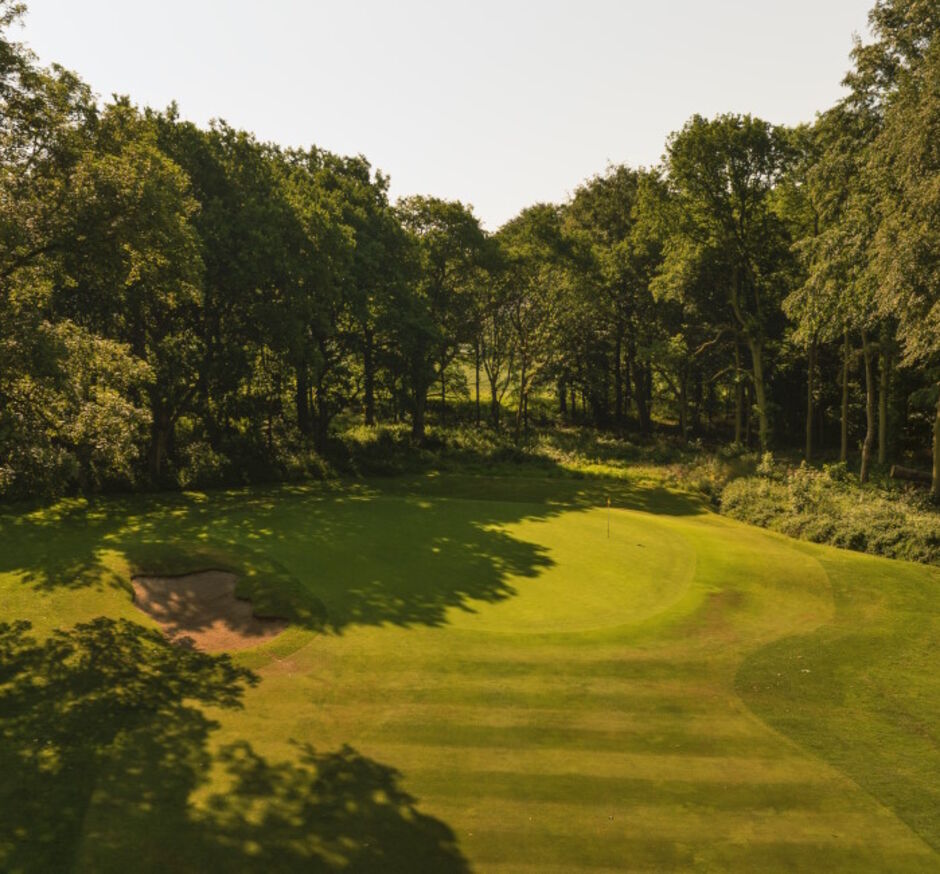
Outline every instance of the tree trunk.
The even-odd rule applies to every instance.
[[[527,391],[526,383],[527,375],[526,360],[523,358],[521,365],[519,389],[519,396],[516,419],[515,434],[515,440],[518,444],[520,440],[524,413],[524,402]]]
[[[814,397],[814,381],[816,365],[816,343],[815,339],[809,343],[807,365],[808,365],[807,388],[806,427],[805,459],[808,464],[812,461],[813,443],[813,419]]]
[[[480,425],[481,417],[480,388],[480,348],[479,339],[475,343],[475,419],[476,425]]]
[[[878,452],[877,456],[879,465],[884,465],[887,460],[889,389],[890,385],[890,357],[887,350],[887,345],[883,335],[879,359],[879,386],[878,409]]]
[[[755,397],[758,417],[759,437],[761,452],[767,452],[770,447],[770,432],[763,368],[763,353],[762,342],[758,339],[754,338],[748,340],[752,358]]]
[[[896,479],[918,482],[932,483],[933,478],[931,472],[906,467],[899,465],[892,465],[889,474],[891,478]]]
[[[678,412],[680,437],[684,444],[688,438],[688,416],[687,377],[684,372],[679,372],[678,377],[679,384],[678,401],[679,408]]]
[[[752,400],[753,390],[752,384],[749,382],[745,384],[745,398],[744,441],[744,445],[750,449],[751,443],[752,417],[752,410],[753,404]]]
[[[694,373],[691,414],[690,413],[691,424],[691,433],[698,434],[701,432],[701,421],[704,393],[701,369],[695,368]]]
[[[633,363],[633,376],[635,391],[635,397],[640,430],[643,435],[648,435],[650,430],[650,412],[647,399],[646,377],[644,373],[644,369],[634,358]]]
[[[931,495],[934,500],[940,502],[940,383],[938,383],[938,397],[933,430],[933,463],[932,474]]]
[[[269,404],[266,413],[266,447],[269,454],[273,451],[273,433],[272,412]]]
[[[490,404],[491,418],[491,424],[494,430],[498,430],[500,425],[500,404],[497,387],[498,379],[498,372],[491,376],[488,374],[488,379],[490,384],[491,398]]]
[[[816,445],[821,451],[825,445],[826,424],[825,417],[825,408],[822,403],[818,403],[816,411],[817,430],[816,441]]]
[[[847,461],[848,445],[848,409],[849,391],[848,386],[849,376],[850,354],[849,334],[847,328],[844,332],[842,382],[841,415],[841,433],[840,456],[839,460],[843,463]]]
[[[866,331],[861,331],[865,377],[866,403],[866,432],[862,448],[862,453],[860,475],[860,484],[868,482],[871,460],[871,456],[875,438],[875,391],[871,348]]]
[[[313,406],[315,414],[312,428],[313,442],[315,450],[322,455],[326,451],[329,429],[329,417],[325,408],[316,400]]]
[[[375,417],[374,383],[375,379],[374,348],[374,335],[372,329],[367,329],[364,333],[365,340],[363,361],[364,371],[364,420],[366,425],[370,426],[374,425]]]
[[[631,400],[635,398],[637,406],[637,416],[639,420],[640,401],[639,397],[640,393],[636,384],[636,350],[635,337],[632,329],[627,333],[624,367],[624,372],[626,388],[625,413],[629,414]],[[634,384],[631,391],[631,379]]]
[[[412,437],[418,442],[423,442],[425,437],[425,420],[426,390],[415,390],[413,401],[412,422]]]
[[[621,370],[621,383],[623,395],[622,404],[622,412],[624,420],[628,418],[630,414],[632,395],[631,383],[630,379],[628,362],[626,360],[622,363]]]
[[[740,345],[737,338],[735,338],[735,433],[734,441],[737,446],[742,445],[744,418],[744,396],[745,388],[742,375]]]
[[[433,384],[433,375],[429,373],[427,367],[430,357],[424,349],[416,352],[411,362],[412,420],[412,438],[419,443],[423,443],[425,438],[425,418],[428,392]]]
[[[619,330],[615,341],[614,361],[615,397],[615,421],[618,428],[622,428],[623,423],[624,405],[624,398],[622,365],[621,361],[622,357],[622,342]]]
[[[310,412],[308,396],[308,387],[306,365],[300,364],[295,367],[296,380],[295,395],[297,422],[300,433],[305,436],[309,435],[310,431]]]
[[[567,400],[567,388],[563,377],[559,379],[557,388],[559,404],[559,412],[563,420],[567,418],[568,409]]]
[[[148,460],[150,475],[153,483],[160,483],[163,473],[163,465],[166,455],[172,424],[169,412],[159,403],[152,408],[151,440],[148,455]]]
[[[441,385],[441,425],[442,427],[446,425],[446,369],[444,357],[442,356],[440,363]]]

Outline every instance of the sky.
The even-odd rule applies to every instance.
[[[162,108],[177,100],[181,116],[203,125],[215,117],[285,146],[318,146],[343,154],[362,154],[391,177],[391,195],[428,194],[470,203],[491,231],[535,201],[562,202],[580,183],[615,162],[647,167],[660,161],[667,136],[695,113],[748,112],[779,124],[809,121],[839,98],[854,33],[867,36],[867,12],[874,0],[486,0],[346,0],[340,1],[258,0],[29,0],[25,25],[14,38],[30,45],[42,63],[57,62],[78,73],[99,95],[128,94],[138,104]]]

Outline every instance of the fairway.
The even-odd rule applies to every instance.
[[[47,509],[0,517],[0,594],[4,621],[29,620],[32,630],[5,625],[0,636],[0,870],[306,871],[310,870],[554,872],[659,871],[936,871],[940,865],[940,678],[937,653],[940,571],[797,542],[714,515],[689,496],[651,482],[437,476],[418,479],[59,503]],[[62,659],[40,645],[47,635],[102,616],[157,627],[132,601],[130,575],[190,572],[209,568],[233,571],[258,612],[288,618],[292,626],[270,641],[232,656],[256,681],[212,675],[194,654],[103,624],[70,639]],[[152,706],[122,710],[124,691]]]

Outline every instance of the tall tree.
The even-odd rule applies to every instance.
[[[934,27],[931,44],[923,49],[923,54],[897,72],[897,88],[886,111],[884,126],[873,145],[870,170],[878,190],[880,221],[874,242],[873,271],[876,277],[877,303],[883,316],[897,318],[903,365],[924,367],[932,375],[936,406],[933,427],[933,458],[932,495],[940,500],[940,234],[936,231],[940,209],[940,41]]]
[[[682,218],[678,233],[687,239],[687,244],[671,247],[672,258],[697,259],[716,249],[720,255],[716,258],[728,267],[722,282],[728,306],[750,351],[761,447],[767,451],[772,437],[767,380],[766,350],[772,321],[784,294],[784,280],[789,269],[789,240],[784,225],[771,209],[771,193],[783,175],[789,153],[783,133],[766,122],[752,117],[728,114],[709,120],[696,115],[667,144],[668,180],[679,201]]]
[[[201,345],[196,326],[201,302],[201,263],[198,241],[191,219],[197,207],[184,172],[157,148],[153,127],[124,99],[107,107],[98,126],[96,150],[86,155],[76,168],[73,183],[82,205],[74,219],[75,240],[60,260],[67,280],[57,287],[54,302],[57,311],[101,335],[126,343],[136,357],[148,363],[152,376],[145,389],[151,414],[151,436],[148,451],[150,477],[159,482],[164,473],[164,463],[177,421],[188,410],[196,392]]]
[[[398,213],[403,224],[416,241],[420,267],[418,278],[407,295],[400,299],[398,338],[408,362],[412,409],[412,428],[414,439],[424,440],[427,395],[436,375],[441,387],[442,417],[445,411],[447,368],[457,354],[461,343],[470,339],[468,332],[472,307],[472,275],[484,244],[484,233],[470,208],[458,202],[415,196],[399,202]]]
[[[41,69],[27,50],[8,39],[8,30],[23,11],[22,5],[0,1],[0,493],[22,496],[62,492],[77,486],[88,488],[133,480],[140,440],[150,417],[138,400],[142,385],[153,373],[121,343],[102,338],[70,319],[54,305],[57,289],[75,284],[62,264],[67,255],[90,238],[107,238],[118,215],[111,209],[102,209],[87,178],[98,126],[98,113],[87,87],[63,68]]]
[[[566,271],[570,263],[570,245],[563,232],[560,212],[554,205],[541,204],[528,208],[501,228],[497,236],[505,258],[505,279],[508,297],[507,313],[514,337],[518,385],[515,433],[517,441],[528,426],[528,409],[531,393],[552,361],[559,297],[557,289],[567,281]]]

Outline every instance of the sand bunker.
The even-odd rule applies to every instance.
[[[136,605],[155,619],[173,642],[207,651],[236,650],[255,646],[272,638],[284,630],[288,624],[285,620],[255,617],[250,601],[235,596],[236,575],[222,571],[211,570],[175,577],[137,576],[132,579]]]

